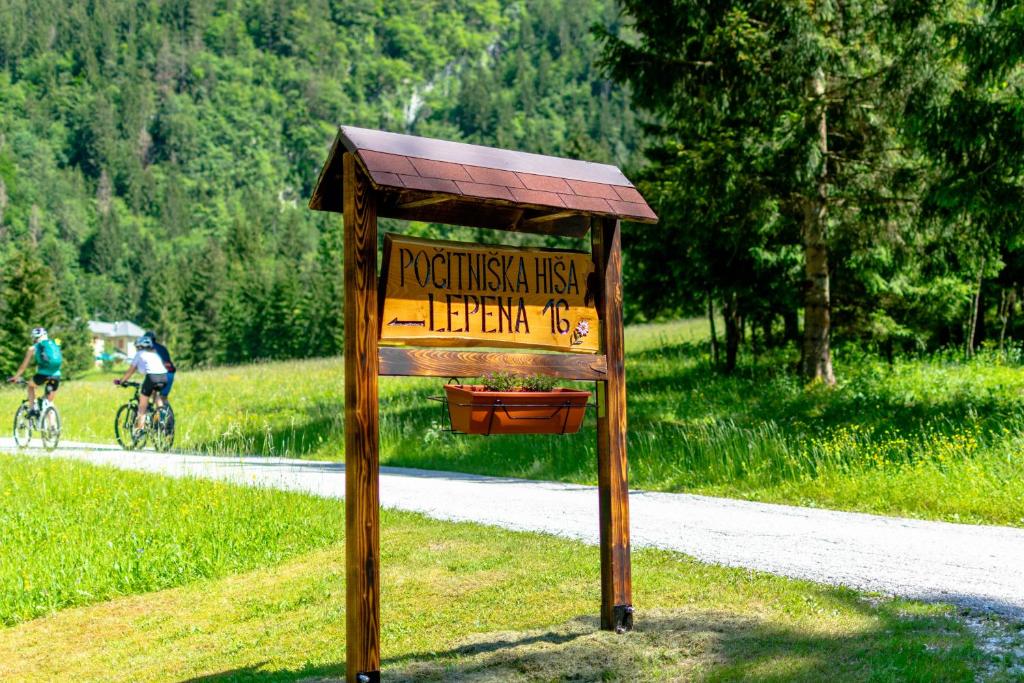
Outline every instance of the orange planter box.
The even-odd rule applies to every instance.
[[[471,434],[566,434],[579,432],[591,392],[559,388],[549,391],[514,391],[508,392],[486,391],[483,385],[459,385],[452,384],[444,386],[452,427],[455,431]]]

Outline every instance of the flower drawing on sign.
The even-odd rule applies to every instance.
[[[572,332],[571,345],[581,345],[585,337],[589,334],[590,330],[589,322],[585,320],[580,320]]]

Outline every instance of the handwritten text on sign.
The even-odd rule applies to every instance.
[[[385,236],[382,290],[381,340],[416,345],[445,346],[516,346],[591,353],[598,352],[598,323],[592,287],[594,266],[591,256],[582,252],[508,247],[402,237],[389,234]]]

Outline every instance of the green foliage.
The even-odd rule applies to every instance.
[[[1006,357],[993,352],[965,361],[954,352],[895,358],[893,365],[849,346],[835,354],[841,380],[834,389],[805,385],[790,372],[786,353],[742,354],[736,372],[727,376],[715,372],[707,356],[707,324],[688,322],[627,328],[628,420],[627,445],[631,486],[651,490],[696,492],[767,501],[965,522],[1024,526],[1024,376],[1019,352]],[[434,387],[402,381],[400,387],[389,383],[381,419],[383,461],[393,465],[596,484],[594,428],[589,420],[578,435],[542,437],[445,438],[423,444],[422,433],[438,415],[425,399]]]
[[[176,586],[203,578],[219,577],[278,562],[288,557],[339,540],[341,531],[332,502],[269,489],[246,488],[195,480],[180,480],[82,465],[67,461],[14,458],[0,457],[0,491],[4,501],[0,522],[0,534],[6,540],[0,553],[0,624],[9,625],[67,607]]]
[[[944,45],[944,62],[935,69],[937,76],[916,91],[908,109],[907,128],[936,166],[926,197],[927,216],[955,229],[957,222],[966,223],[958,235],[976,248],[998,245],[1017,253],[1024,224],[1024,189],[1021,177],[1024,166],[1024,13],[1014,3],[988,2],[975,4],[954,4],[955,11],[941,26],[935,38]]]
[[[838,350],[835,363],[842,372],[836,388],[807,387],[788,371],[792,364],[784,351],[741,352],[736,372],[726,377],[714,371],[709,362],[705,321],[627,327],[628,433],[631,485],[650,490],[684,491],[966,522],[1024,525],[1024,357],[1017,346],[1011,355],[989,350],[966,362],[955,352],[896,356],[891,364],[851,346]],[[340,360],[323,360],[248,365],[178,373],[172,398],[179,419],[176,443],[184,450],[227,455],[243,453],[334,460],[344,452],[344,384]],[[589,418],[579,434],[547,436],[453,437],[441,431],[436,379],[382,378],[380,388],[381,462],[392,465],[595,484],[595,428]],[[110,375],[64,384],[58,397],[67,440],[113,443],[112,418],[128,393],[109,384]],[[0,417],[13,414],[24,393],[13,389],[0,391]]]
[[[1023,279],[1019,249],[1024,200],[1024,134],[1021,111],[1024,65],[1021,14],[1016,4],[948,1],[815,3],[677,0],[622,0],[629,20],[601,30],[606,68],[632,90],[634,104],[649,117],[652,143],[643,188],[662,219],[658,230],[626,226],[627,293],[639,303],[633,317],[694,314],[714,303],[724,314],[730,368],[747,327],[766,330],[761,339],[771,345],[771,325],[783,318],[788,339],[794,337],[801,297],[806,295],[805,320],[830,330],[812,293],[829,290],[835,338],[897,350],[933,349],[970,338],[977,344],[998,315],[1005,333],[1021,335],[1012,303],[997,310]],[[801,246],[809,257],[828,253],[829,267],[813,275],[802,268]],[[971,308],[980,300],[977,326]]]
[[[597,629],[596,610],[600,559],[597,547],[555,536],[428,519],[418,514],[381,510],[382,630],[387,635],[382,671],[384,680],[689,680],[744,681],[767,678],[790,681],[975,680],[979,670],[1010,679],[1019,659],[1010,655],[1020,638],[1010,626],[991,619],[982,635],[967,627],[952,606],[887,598],[743,569],[710,565],[677,553],[648,548],[633,549],[634,598],[642,607],[638,629],[627,637]],[[229,545],[219,555],[245,552],[259,570],[61,612],[4,630],[0,651],[6,677],[16,680],[143,681],[222,679],[294,681],[345,677],[338,644],[344,642],[345,557],[339,538],[344,502],[138,474],[131,490],[104,491],[104,503],[129,512],[130,533],[112,534],[104,523],[99,541],[113,540],[117,562],[89,553],[93,540],[78,530],[46,523],[66,516],[78,522],[80,501],[69,496],[81,478],[94,479],[98,470],[80,463],[34,463],[17,460],[1,463],[2,481],[20,489],[44,479],[51,485],[51,506],[18,505],[25,526],[41,532],[31,547],[63,541],[59,576],[86,575],[83,588],[110,583],[142,562],[133,554],[140,541],[167,534],[166,521],[143,512],[153,490],[169,490],[176,504],[215,509],[184,520],[191,534],[169,564],[178,568],[194,547],[216,553],[218,541],[252,527],[263,532],[278,520],[282,533],[264,534],[264,547]],[[1,544],[0,566],[17,554],[22,545]],[[302,553],[303,532],[308,532],[322,548]],[[982,638],[1002,644],[996,653],[975,642]],[[177,497],[186,491],[202,497],[204,506]],[[73,642],[76,657],[53,655]],[[103,600],[98,593],[78,596],[81,603]],[[284,505],[270,512],[263,503],[268,497]],[[294,522],[311,514],[308,531]],[[458,599],[438,600],[456,590]],[[323,530],[322,517],[334,522]]]
[[[344,123],[622,163],[634,160],[640,131],[628,109],[626,93],[593,68],[597,45],[588,27],[615,15],[613,0],[519,2],[514,0],[385,1],[299,0],[167,3],[154,0],[106,0],[70,6],[57,0],[6,2],[0,32],[0,263],[34,245],[55,280],[62,319],[129,319],[158,331],[185,366],[244,362],[255,359],[325,356],[341,352],[341,218],[309,211],[305,204],[339,123]]]
[[[60,342],[64,355],[63,373],[69,377],[91,365],[91,339],[84,321],[81,317],[69,317],[68,312],[74,313],[78,307],[73,292],[65,291],[63,296],[52,270],[46,267],[35,248],[28,246],[23,250],[12,254],[0,271],[0,374],[5,377],[13,374],[22,361],[31,341],[29,333],[33,327],[42,326],[47,328],[52,338]]]
[[[557,385],[554,377],[537,374],[525,376],[521,376],[510,373],[500,372],[493,372],[481,378],[480,382],[486,391],[506,392],[511,391],[528,391],[543,392],[550,391]]]

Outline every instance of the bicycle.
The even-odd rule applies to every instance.
[[[37,416],[30,416],[31,405],[27,399],[22,401],[15,413],[13,427],[15,443],[20,448],[26,448],[30,443],[33,432],[39,432],[43,446],[48,452],[56,449],[61,436],[62,422],[60,414],[57,408],[46,396],[47,391],[45,387],[40,387],[44,394],[36,399]],[[23,387],[29,383],[24,379],[15,383]]]
[[[149,403],[142,430],[136,430],[141,382],[123,382],[118,386],[135,389],[131,399],[119,408],[116,414],[114,428],[117,442],[124,450],[135,450],[144,448],[148,439],[152,434],[154,447],[161,452],[169,450],[173,445],[175,424],[173,410],[166,400],[161,408],[155,409],[154,402]]]

